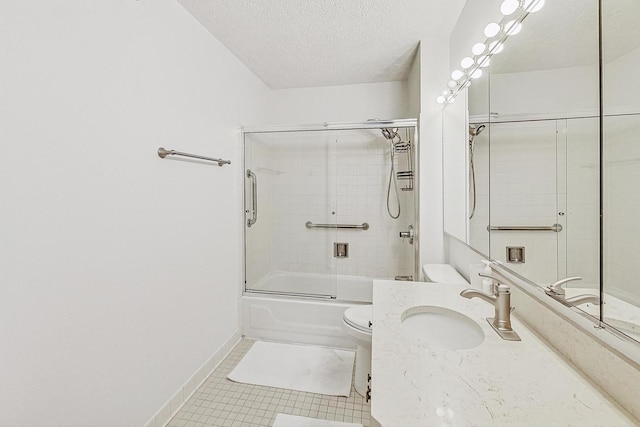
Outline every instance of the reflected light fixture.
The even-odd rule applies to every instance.
[[[466,70],[467,69],[471,67],[474,63],[474,61],[473,59],[469,57],[466,57],[462,59],[461,63],[460,63],[462,68]]]
[[[521,30],[522,29],[522,25],[516,21],[512,20],[505,24],[505,33],[508,35],[514,35],[518,34]]]
[[[486,54],[485,56],[481,56],[477,61],[480,67],[482,68],[486,67],[490,65],[490,59]]]
[[[500,11],[503,17],[499,22],[492,22],[484,27],[484,34],[487,40],[473,44],[472,49],[473,57],[464,57],[459,64],[464,71],[457,69],[451,73],[451,80],[447,83],[448,89],[435,99],[438,104],[452,103],[459,92],[469,86],[472,79],[480,78],[484,72],[480,69],[490,65],[491,57],[504,49],[504,43],[508,37],[519,33],[522,28],[522,20],[530,13],[539,11],[545,5],[545,0],[505,0],[501,2]],[[517,12],[516,19],[506,18]]]
[[[502,43],[498,41],[493,41],[489,46],[489,51],[491,54],[495,54],[499,53],[503,51],[504,47],[503,43]]]
[[[484,31],[484,35],[489,38],[491,38],[497,35],[501,30],[501,28],[499,24],[495,23],[490,23],[485,27]]]
[[[475,55],[481,55],[486,49],[486,45],[483,43],[475,43],[472,48],[472,53]]]

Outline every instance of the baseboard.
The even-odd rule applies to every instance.
[[[194,393],[197,389],[229,353],[241,339],[241,334],[240,330],[236,330],[228,340],[217,350],[213,354],[185,383],[151,418],[145,425],[145,427],[165,427],[171,419]]]

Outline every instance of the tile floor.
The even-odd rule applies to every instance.
[[[230,353],[169,422],[167,427],[242,426],[272,426],[277,413],[281,413],[330,420],[359,423],[366,427],[370,426],[370,404],[356,393],[352,383],[351,393],[349,398],[317,394],[277,388],[232,382],[226,378],[228,374],[236,365],[253,344],[253,340],[243,339]]]

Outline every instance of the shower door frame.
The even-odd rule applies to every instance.
[[[419,121],[415,119],[394,119],[392,120],[382,120],[359,122],[327,122],[319,124],[299,125],[244,126],[240,128],[241,135],[242,177],[243,198],[242,203],[242,222],[243,226],[242,241],[242,295],[262,294],[315,299],[335,299],[330,296],[323,296],[285,292],[248,289],[246,280],[247,268],[246,264],[247,260],[247,195],[245,174],[247,169],[246,154],[246,134],[294,132],[317,131],[350,130],[393,128],[414,128],[413,140],[414,146],[413,166],[414,174],[413,186],[414,216],[413,226],[414,234],[414,266],[413,277],[415,282],[419,279],[420,271],[419,259],[420,249],[419,239],[420,233],[420,171],[418,167],[420,162]]]

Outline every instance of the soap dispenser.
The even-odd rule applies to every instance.
[[[495,293],[495,284],[493,280],[485,277],[482,281],[482,289],[484,293],[492,295]],[[485,265],[483,273],[490,275],[494,274],[491,268],[492,261],[485,260],[481,260]]]

